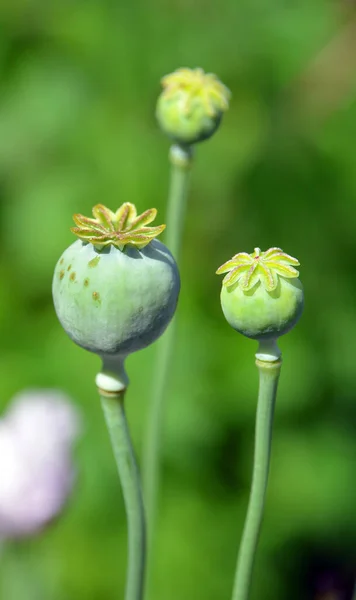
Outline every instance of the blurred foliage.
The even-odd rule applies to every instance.
[[[78,449],[78,487],[64,516],[38,539],[10,546],[3,556],[1,584],[5,600],[109,600],[122,597],[125,573],[126,531],[120,489],[93,381],[100,361],[69,342],[56,319],[51,301],[51,279],[56,260],[73,239],[69,229],[73,212],[87,214],[98,201],[114,209],[126,200],[136,204],[140,212],[153,205],[164,215],[168,181],[167,142],[156,126],[153,113],[161,76],[180,66],[199,66],[216,73],[233,92],[231,107],[215,137],[197,148],[181,264],[182,289],[178,315],[178,333],[164,434],[164,470],[155,571],[155,600],[213,600],[230,597],[237,549],[246,508],[250,479],[257,380],[254,364],[255,343],[240,337],[224,322],[219,303],[220,279],[213,274],[218,265],[237,252],[278,245],[299,258],[306,297],[305,313],[298,327],[281,341],[284,358],[276,416],[274,445],[266,514],[256,568],[253,600],[316,598],[313,590],[320,570],[339,570],[347,580],[356,566],[355,472],[356,456],[356,304],[356,171],[354,167],[356,104],[352,89],[335,110],[321,121],[302,111],[308,88],[294,98],[295,83],[318,53],[340,32],[353,12],[345,4],[323,0],[291,2],[254,0],[125,2],[121,0],[3,0],[0,6],[0,263],[1,401],[3,408],[17,390],[32,386],[62,387],[85,412],[86,430]],[[127,407],[138,454],[151,390],[151,373],[155,352],[154,346],[128,359],[131,384]]]

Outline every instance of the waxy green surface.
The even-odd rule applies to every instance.
[[[56,266],[53,281],[53,297],[57,315],[64,329],[74,342],[86,349],[99,354],[118,354],[125,355],[145,347],[159,337],[167,326],[174,314],[178,298],[180,286],[179,274],[175,261],[167,248],[159,240],[154,240],[140,250],[128,246],[122,251],[111,245],[99,251],[91,244],[77,240],[63,253]]]
[[[221,303],[224,314],[230,325],[245,336],[259,340],[277,338],[286,333],[294,326],[301,316],[303,308],[303,290],[302,285],[298,278],[299,272],[296,268],[300,264],[298,260],[277,247],[273,247],[263,252],[258,247],[250,254],[243,252],[236,254],[217,269],[216,274],[226,274],[222,282]]]
[[[194,69],[182,68],[162,78],[163,90],[158,99],[156,110],[156,116],[161,129],[173,140],[181,144],[192,144],[209,138],[215,131],[219,125],[223,114],[229,107],[230,90],[213,74],[207,74],[200,68]]]
[[[222,285],[221,296],[221,303],[223,312],[228,323],[236,330],[249,338],[260,339],[276,338],[288,332],[297,322],[302,314],[303,306],[303,288],[299,279],[285,279],[280,276],[276,289],[269,293],[259,281],[250,291],[243,291],[238,284],[228,287]]]

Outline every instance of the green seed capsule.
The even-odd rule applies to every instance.
[[[179,144],[188,145],[202,141],[210,137],[217,129],[224,113],[227,109],[230,96],[230,92],[226,86],[221,83],[214,74],[205,74],[201,68],[194,69],[182,68],[166,76],[162,80],[163,90],[158,99],[156,113],[158,122],[162,130],[173,140]]]
[[[273,248],[261,253],[260,249],[256,248],[253,254],[239,253],[219,268],[217,274],[228,273],[224,279],[221,294],[221,303],[223,312],[229,324],[236,330],[246,336],[257,340],[276,339],[290,330],[297,322],[302,314],[304,298],[302,285],[298,278],[299,272],[294,268],[300,264],[296,259],[286,254],[280,248]]]
[[[135,206],[126,203],[115,214],[99,204],[93,209],[94,219],[89,219],[80,215],[74,215],[77,226],[73,230],[81,239],[76,241],[63,253],[56,266],[53,281],[53,296],[56,313],[64,329],[74,342],[86,349],[102,356],[115,355],[124,356],[148,346],[161,335],[172,318],[176,308],[180,286],[179,272],[174,259],[167,248],[153,236],[162,231],[162,227],[144,227],[155,218],[156,211],[147,211],[137,218]]]

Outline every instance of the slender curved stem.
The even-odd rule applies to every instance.
[[[149,545],[150,554],[152,550],[153,533],[155,527],[160,481],[160,459],[161,447],[162,425],[164,413],[165,388],[167,383],[169,367],[173,350],[175,334],[175,322],[173,321],[158,344],[154,377],[154,394],[149,410],[146,437],[144,441],[143,468],[143,486],[147,517]]]
[[[143,458],[143,486],[147,516],[149,540],[149,565],[151,564],[152,544],[156,518],[159,489],[161,434],[164,409],[165,392],[175,336],[175,323],[172,322],[158,344],[153,377],[153,389],[145,435]],[[192,160],[192,149],[188,147],[183,147],[175,145],[170,149],[171,176],[166,220],[167,226],[165,242],[177,261],[180,253],[184,220],[189,183],[189,177]]]
[[[146,532],[145,519],[138,466],[135,457],[124,407],[124,393],[111,396],[100,394],[101,402],[119,474],[126,510],[128,526],[128,561],[125,600],[142,600],[144,591],[146,547]]]
[[[259,392],[256,418],[254,459],[252,483],[247,514],[241,542],[237,564],[232,600],[249,600],[250,594],[253,568],[263,516],[270,461],[273,420],[278,381],[280,373],[281,361],[268,362],[257,359],[256,363],[259,373]]]

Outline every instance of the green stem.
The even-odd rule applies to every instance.
[[[191,166],[192,166],[192,149],[190,146],[184,147],[177,145],[172,145],[169,156],[171,165],[170,187],[168,197],[166,225],[167,223],[165,242],[171,252],[177,261],[179,260],[186,207],[187,200]]]
[[[259,373],[259,390],[256,420],[254,461],[252,483],[247,514],[240,547],[236,571],[232,600],[249,600],[253,568],[263,516],[270,461],[274,409],[281,364],[280,359],[272,362],[257,359],[256,363]]]
[[[356,600],[356,583],[354,588],[352,600]]]
[[[158,344],[155,369],[153,379],[154,383],[153,387],[154,391],[149,411],[143,458],[143,486],[147,517],[150,554],[152,551],[153,534],[155,527],[159,491],[160,477],[160,460],[161,446],[162,426],[164,411],[165,392],[168,377],[168,373],[172,355],[175,335],[175,323],[173,322],[165,333],[163,337]]]
[[[128,561],[125,600],[142,600],[144,589],[146,546],[146,534],[145,519],[138,466],[135,457],[124,407],[124,391],[120,394],[108,395],[100,394],[101,402],[110,437],[120,479],[126,510],[128,526]]]
[[[158,343],[153,380],[153,394],[151,400],[144,443],[143,462],[143,484],[148,526],[150,552],[148,557],[152,556],[152,546],[157,510],[157,501],[159,493],[161,436],[164,408],[165,392],[174,342],[175,332],[175,325],[173,321]],[[192,160],[192,148],[175,145],[170,149],[171,176],[166,221],[167,225],[165,242],[177,261],[178,261],[180,252],[189,182],[189,176]],[[149,565],[151,564],[153,558],[149,558]]]

